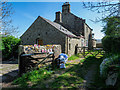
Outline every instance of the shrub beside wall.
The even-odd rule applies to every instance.
[[[1,47],[2,51],[2,58],[4,59],[8,59],[12,57],[12,56],[17,57],[18,53],[18,46],[20,43],[20,39],[16,38],[13,36],[5,36],[3,37],[2,38],[2,49]]]
[[[103,78],[107,78],[107,77],[109,70],[110,70],[113,71],[110,69],[109,69],[111,64],[112,65],[118,65],[120,62],[120,55],[116,54],[115,56],[115,54],[109,57],[104,59],[102,63],[100,65],[100,73]]]
[[[106,52],[113,53],[120,53],[120,35],[115,35],[109,36],[111,35],[106,35],[102,40],[103,48]]]

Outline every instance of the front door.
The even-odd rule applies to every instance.
[[[38,45],[43,45],[43,40],[38,39],[37,42]]]

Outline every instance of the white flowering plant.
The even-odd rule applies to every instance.
[[[100,73],[101,77],[106,78],[110,67],[112,65],[119,65],[120,67],[120,55],[113,55],[109,57],[104,59],[100,65]]]

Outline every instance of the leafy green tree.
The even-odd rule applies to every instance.
[[[120,53],[120,35],[105,35],[107,36],[103,37],[102,42],[103,47],[107,54],[108,53]]]
[[[103,37],[102,42],[103,47],[106,52],[111,53],[119,53],[120,51],[120,17],[114,17],[116,16],[104,19],[104,21],[106,24],[103,29],[102,32],[105,33],[105,34],[107,36]]]
[[[109,17],[111,18],[106,18],[103,20],[106,24],[103,29],[102,32],[106,35],[115,35],[120,34],[120,17]]]
[[[4,59],[7,59],[13,56],[17,56],[18,52],[18,46],[20,43],[20,39],[13,37],[15,36],[6,35],[8,36],[3,36],[2,39],[2,49],[1,47],[2,51],[2,55]]]

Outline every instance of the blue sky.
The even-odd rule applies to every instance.
[[[13,6],[13,10],[16,12],[12,15],[13,22],[13,25],[18,28],[19,33],[14,36],[19,37],[20,37],[30,26],[35,20],[38,16],[41,16],[52,21],[54,21],[55,17],[55,12],[60,11],[62,11],[62,6],[64,2],[12,2]],[[92,28],[94,33],[95,33],[95,38],[97,39],[101,39],[103,37],[103,33],[101,33],[102,27],[102,23],[100,22],[98,23],[94,23],[89,19],[94,20],[97,18],[95,17],[101,17],[101,15],[95,12],[93,12],[83,8],[82,2],[70,2],[71,8],[71,12],[77,16],[81,18],[86,19],[86,23]]]

